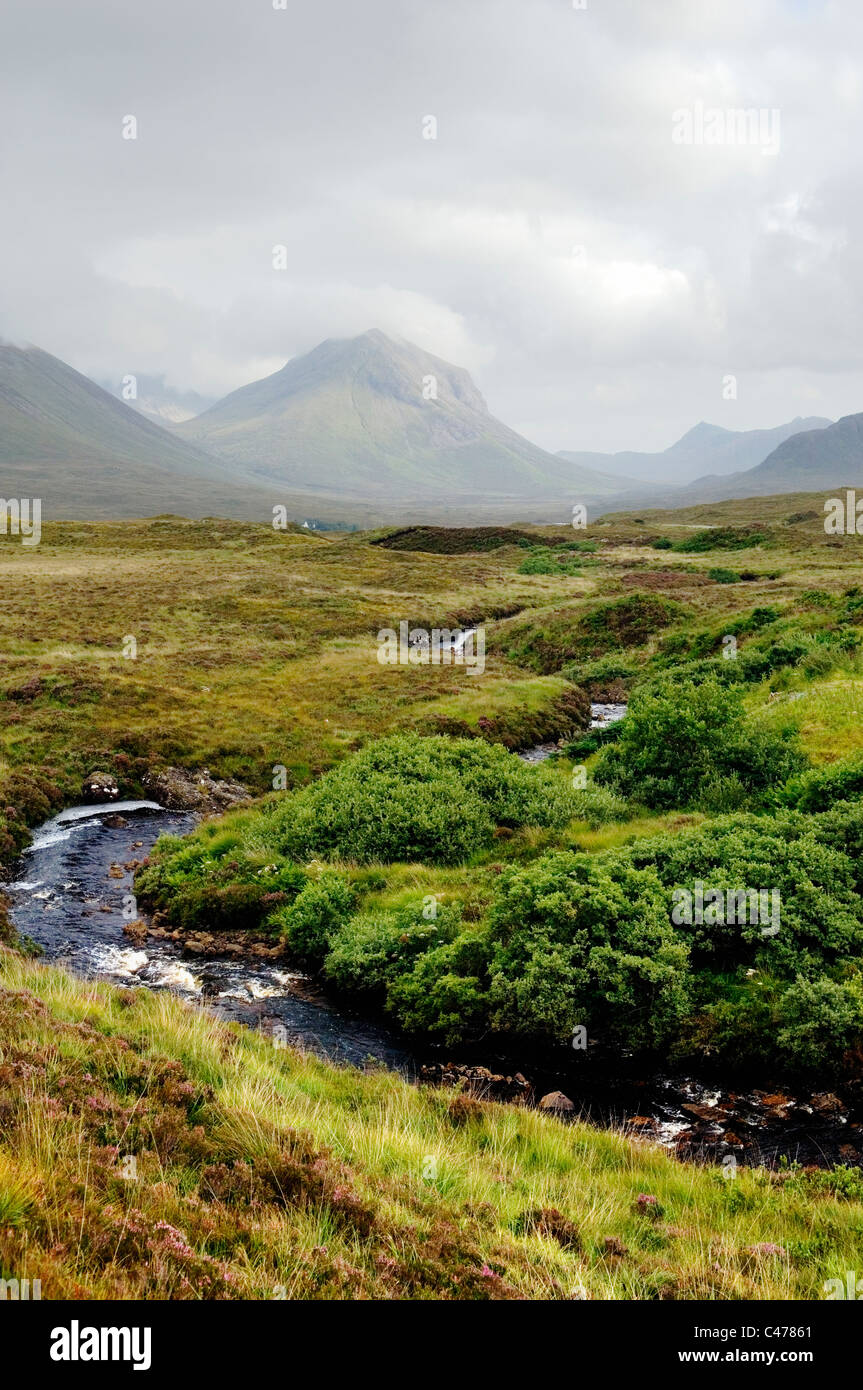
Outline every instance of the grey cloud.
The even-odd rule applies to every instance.
[[[841,414],[862,408],[857,310],[863,288],[860,188],[853,135],[863,108],[863,15],[851,0],[662,0],[590,0],[584,11],[563,0],[363,0],[292,0],[284,12],[263,0],[149,0],[146,6],[91,0],[46,9],[3,0],[1,180],[7,209],[0,232],[6,280],[0,333],[37,343],[103,380],[136,370],[212,396],[266,372],[321,340],[379,326],[467,366],[501,418],[548,448],[661,448],[701,417],[735,428],[771,425],[799,413]],[[671,141],[672,112],[701,100],[707,106],[764,106],[781,110],[782,149],[686,147]],[[721,379],[739,373],[738,400],[722,401]],[[438,140],[422,140],[423,116],[438,118]],[[139,139],[120,138],[127,113],[138,118]],[[288,269],[273,271],[271,251],[286,246]]]

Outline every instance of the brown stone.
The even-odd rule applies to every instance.
[[[556,1113],[567,1113],[575,1111],[574,1103],[560,1091],[556,1091],[547,1094],[540,1099],[539,1108],[545,1111]]]

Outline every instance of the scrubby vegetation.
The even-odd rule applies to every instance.
[[[135,526],[46,523],[38,551],[0,542],[4,586],[0,858],[8,864],[34,824],[79,798],[84,773],[101,766],[132,796],[166,763],[240,778],[257,798],[181,839],[163,839],[135,880],[140,905],[171,930],[252,933],[339,997],[438,1043],[538,1049],[562,1059],[574,1029],[584,1027],[595,1055],[639,1066],[695,1064],[747,1079],[798,1078],[858,1091],[863,1073],[863,589],[856,537],[824,537],[819,499],[764,500],[594,523],[583,540],[564,528],[410,528],[399,535],[310,537],[228,522],[161,519]],[[612,1135],[409,1087],[393,1076],[336,1071],[188,1013],[166,999],[83,986],[7,950],[0,971],[0,1264],[22,1277],[38,1263],[55,1296],[271,1296],[454,1297],[522,1296],[808,1297],[853,1261],[862,1230],[857,1172],[745,1174],[733,1185]],[[417,626],[487,625],[487,669],[480,679],[458,667],[380,666],[374,634],[404,619]],[[627,718],[605,729],[587,730],[590,699],[629,700]],[[149,1182],[135,1187],[117,1173],[128,1131]],[[506,750],[560,739],[549,762],[530,767]],[[662,1222],[638,1216],[638,1193],[656,1194]],[[437,1179],[422,1177],[421,1154],[441,1156]],[[137,633],[137,659],[121,655],[126,633]]]
[[[857,589],[821,590],[808,586],[795,604],[745,600],[711,620],[701,595],[670,598],[646,589],[502,620],[495,643],[510,659],[592,690],[621,684],[629,693],[628,716],[615,726],[576,735],[558,761],[537,769],[477,740],[399,736],[371,744],[310,786],[206,826],[185,842],[160,844],[137,882],[144,901],[176,924],[223,921],[226,912],[283,942],[286,954],[365,1007],[385,1010],[401,1027],[453,1043],[491,1035],[555,1046],[581,1024],[601,1047],[664,1061],[720,1060],[726,1068],[770,1067],[785,1074],[857,1075],[863,1055],[860,888],[855,867],[857,818],[853,800],[863,789],[859,758],[814,768],[792,701],[774,708],[762,693],[765,680],[788,690],[856,665],[859,647]],[[716,528],[685,537],[680,553],[760,546],[764,532],[751,527]],[[627,820],[640,827],[646,814],[706,812],[707,826],[625,837]],[[679,922],[673,911],[678,892],[708,894],[706,918]],[[709,895],[744,894],[739,920],[712,920]],[[521,554],[540,559],[570,553],[521,544]],[[758,914],[778,895],[778,931]],[[589,780],[575,778],[571,765],[587,759]]]
[[[700,679],[682,679],[672,673],[635,690],[619,736],[603,750],[595,769],[597,782],[653,808],[694,807],[715,810],[762,803],[772,787],[779,786],[804,764],[803,752],[794,746],[792,729],[777,731],[759,727],[756,720],[746,715],[741,690],[724,684],[711,672],[703,672]]]

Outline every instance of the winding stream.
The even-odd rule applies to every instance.
[[[440,1048],[426,1046],[421,1057],[394,1029],[355,1014],[312,991],[310,980],[275,959],[189,955],[179,943],[148,937],[142,945],[132,943],[123,932],[134,910],[130,861],[143,859],[161,834],[183,835],[195,826],[196,815],[164,810],[153,802],[124,802],[70,808],[43,825],[22,857],[14,880],[7,885],[15,928],[42,946],[45,960],[65,965],[79,974],[131,987],[165,989],[203,1004],[220,1016],[263,1030],[338,1064],[383,1065],[416,1079],[428,1064],[437,1073],[450,1057]],[[690,1077],[586,1078],[586,1072],[561,1048],[559,1060],[528,1063],[498,1055],[494,1043],[460,1065],[483,1063],[502,1082],[505,1074],[527,1073],[536,1098],[558,1088],[575,1101],[578,1112],[595,1123],[625,1127],[686,1157],[772,1162],[781,1155],[816,1163],[863,1163],[863,1118],[832,1095],[770,1095],[756,1089],[740,1094]],[[626,707],[597,708],[595,728],[621,717]],[[556,750],[553,745],[521,755],[538,762]],[[487,1093],[501,1099],[490,1082]]]
[[[166,811],[151,802],[118,802],[112,804],[74,807],[37,829],[21,861],[19,876],[5,887],[12,900],[11,917],[18,932],[29,936],[43,948],[45,960],[64,965],[83,975],[133,987],[166,988],[186,998],[201,1001],[220,1015],[256,1027],[281,1025],[280,1037],[337,1062],[363,1065],[370,1057],[409,1073],[413,1068],[411,1054],[383,1029],[332,1006],[304,999],[298,991],[305,978],[272,961],[225,958],[188,958],[176,943],[148,938],[142,947],[132,944],[124,934],[124,898],[132,893],[132,872],[121,867],[133,859],[143,859],[161,834],[183,835],[195,826],[196,815]]]

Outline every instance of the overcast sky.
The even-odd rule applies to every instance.
[[[545,448],[663,448],[701,418],[737,429],[777,424],[798,414],[840,415],[863,410],[863,5],[857,0],[591,0],[580,10],[569,0],[287,0],[283,10],[268,0],[0,0],[2,336],[38,344],[97,378],[163,372],[174,387],[216,396],[272,371],[322,340],[379,327],[469,368],[495,414]],[[763,109],[771,138],[708,144],[675,142],[699,101],[704,109]],[[287,269],[272,268],[275,245],[287,247]],[[737,399],[724,399],[723,378],[736,376]],[[126,115],[137,120],[137,140],[122,138]]]

